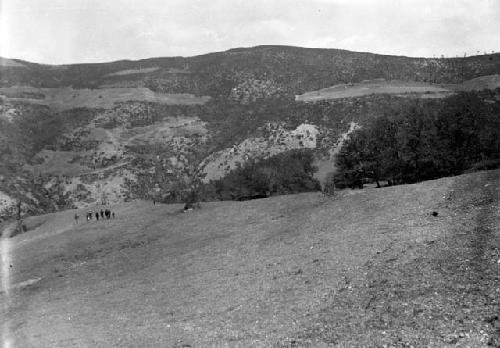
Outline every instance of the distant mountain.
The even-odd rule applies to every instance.
[[[344,83],[354,83],[379,78],[391,80],[418,81],[436,83],[458,83],[481,76],[496,74],[500,68],[500,54],[481,55],[464,58],[414,58],[363,53],[334,49],[317,49],[283,46],[260,46],[251,48],[242,48],[192,57],[153,58],[135,61],[126,60],[100,64],[44,65],[15,60],[16,64],[1,65],[0,86],[26,85],[37,87],[51,87],[96,88],[103,85],[124,84],[143,86],[166,93],[188,93],[217,97],[224,90],[251,79],[271,81],[288,92],[296,94]]]
[[[423,99],[431,106],[447,96],[462,90],[493,89],[499,87],[500,54],[440,59],[380,55],[333,49],[316,49],[282,46],[259,46],[251,48],[241,48],[192,57],[153,58],[135,61],[126,60],[99,64],[47,65],[0,57],[0,210],[5,217],[13,213],[15,200],[22,200],[24,211],[43,212],[72,207],[117,202],[137,197],[178,201],[194,176],[206,183],[220,178],[249,161],[257,161],[291,150],[310,149],[323,173],[333,166],[333,154],[342,136],[353,127],[418,99]]]

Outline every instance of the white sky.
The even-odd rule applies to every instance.
[[[273,44],[345,49],[378,53],[414,56],[451,56],[484,52],[500,51],[500,0],[119,0],[0,0],[0,56],[27,60],[35,62],[57,64],[83,62],[97,62],[165,56],[188,56],[239,47]]]

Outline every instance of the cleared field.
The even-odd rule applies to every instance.
[[[57,110],[61,110],[81,107],[109,109],[113,107],[115,103],[131,101],[140,101],[155,102],[163,104],[180,105],[184,105],[205,104],[210,98],[207,96],[199,97],[189,94],[164,94],[156,93],[147,88],[140,87],[136,88],[135,87],[86,89],[60,88],[9,87],[2,87],[0,90],[0,95],[9,100],[16,100],[45,105],[49,105]]]
[[[500,75],[496,74],[492,75],[483,76],[473,79],[467,81],[463,83],[460,87],[461,90],[467,90],[465,91],[476,90],[493,89],[500,88]]]
[[[176,117],[174,118],[170,118],[161,122],[158,122],[153,125],[141,127],[136,127],[122,131],[119,137],[120,142],[125,145],[134,145],[158,143],[171,140],[175,137],[194,135],[199,135],[201,136],[207,134],[207,131],[205,123],[197,118],[189,117]]]
[[[452,93],[452,90],[441,86],[411,81],[403,81],[393,80],[389,81],[382,79],[369,80],[358,83],[337,85],[315,91],[307,92],[301,95],[297,95],[295,100],[307,102],[328,99],[334,99],[358,97],[375,94],[417,94],[424,98],[427,94],[430,97],[444,97]]]
[[[134,69],[130,69],[118,71],[113,73],[107,74],[107,76],[119,76],[135,74],[143,74],[153,72],[159,70],[159,67],[152,67],[150,68]]]
[[[330,200],[316,193],[284,196],[252,201],[203,203],[202,209],[183,214],[180,205],[161,205],[137,201],[112,207],[118,216],[113,220],[73,223],[75,211],[83,218],[84,210],[75,210],[25,219],[30,231],[4,241],[3,256],[13,267],[7,267],[10,295],[2,294],[3,337],[15,346],[30,347],[106,346],[137,347],[181,347],[358,346],[445,346],[458,343],[462,346],[479,347],[496,338],[494,323],[488,321],[500,299],[496,281],[500,246],[499,170],[403,186],[342,192]]]

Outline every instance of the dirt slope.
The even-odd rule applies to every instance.
[[[116,220],[74,224],[72,220],[75,210],[27,219],[26,223],[31,231],[10,239],[10,279],[13,285],[9,296],[2,294],[3,337],[22,347],[115,346],[171,347],[208,346],[429,346],[498,344],[498,286],[500,249],[498,200],[500,183],[499,170],[396,187],[342,192],[330,200],[314,193],[243,202],[205,203],[202,209],[187,214],[179,213],[181,206],[135,202],[113,207],[117,214]]]

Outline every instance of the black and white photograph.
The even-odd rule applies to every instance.
[[[197,348],[202,347],[338,348],[500,347],[500,0],[0,0],[0,348],[136,347]]]

